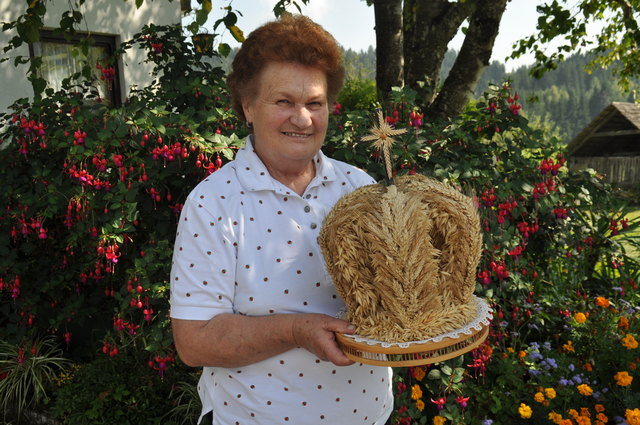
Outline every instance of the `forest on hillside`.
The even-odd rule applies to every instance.
[[[556,70],[548,72],[539,80],[529,75],[530,67],[525,65],[512,72],[507,72],[504,64],[495,60],[485,71],[476,89],[476,97],[480,96],[493,84],[500,84],[509,80],[518,93],[523,104],[523,113],[533,122],[542,126],[568,143],[599,113],[609,104],[614,101],[634,102],[634,91],[638,85],[631,85],[629,92],[624,92],[618,85],[611,71],[597,68],[587,73],[587,66],[591,59],[585,55],[575,54],[559,65]],[[345,62],[348,80],[375,80],[375,49],[371,46],[368,50],[357,52],[350,50],[345,50]],[[447,54],[441,72],[441,79],[444,80],[454,62],[457,52],[451,49]]]

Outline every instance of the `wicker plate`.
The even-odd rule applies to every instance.
[[[459,356],[476,348],[485,340],[488,334],[489,328],[483,325],[481,330],[474,331],[471,335],[463,335],[455,339],[447,338],[439,342],[430,342],[419,344],[414,344],[404,348],[396,346],[390,347],[385,347],[355,341],[351,338],[340,333],[336,334],[337,342],[347,357],[354,361],[372,365],[400,367],[416,366],[436,363]]]
[[[348,358],[354,361],[372,365],[400,367],[416,366],[436,363],[459,356],[476,348],[488,337],[489,325],[492,312],[484,300],[474,296],[478,310],[477,317],[466,327],[427,340],[404,343],[387,343],[371,339],[363,338],[357,335],[335,334],[338,344]]]

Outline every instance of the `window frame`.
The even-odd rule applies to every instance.
[[[40,43],[53,43],[69,45],[77,45],[83,38],[91,37],[93,47],[103,48],[107,57],[113,57],[117,47],[117,35],[89,33],[87,32],[77,32],[69,41],[62,35],[50,29],[40,30]],[[119,62],[121,61],[118,59],[111,65],[115,72],[114,78],[112,82],[112,88],[109,92],[109,100],[113,106],[117,107],[122,105],[121,87],[121,76]],[[35,57],[34,44],[30,42],[29,47],[29,53],[31,58]]]

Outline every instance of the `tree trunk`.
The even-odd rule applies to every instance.
[[[475,9],[469,19],[469,26],[463,44],[454,64],[440,91],[432,104],[425,112],[429,117],[436,119],[447,119],[459,115],[472,97],[475,89],[483,71],[489,64],[495,40],[499,29],[499,25],[506,7],[508,0],[477,0]]]
[[[383,101],[387,99],[392,87],[397,86],[402,87],[404,82],[403,71],[403,61],[402,0],[374,0],[375,25],[376,35],[376,78],[378,98]]]
[[[439,83],[439,75],[449,42],[454,38],[465,19],[470,15],[474,5],[473,1],[457,3],[446,0],[404,0],[404,7],[404,72],[405,84],[415,90],[424,105],[430,105],[434,99]]]

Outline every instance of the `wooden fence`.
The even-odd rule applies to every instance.
[[[611,156],[607,157],[571,157],[569,160],[569,167],[574,170],[579,170],[587,168],[591,168],[602,174],[607,182],[627,188],[634,189],[640,188],[640,156]]]

